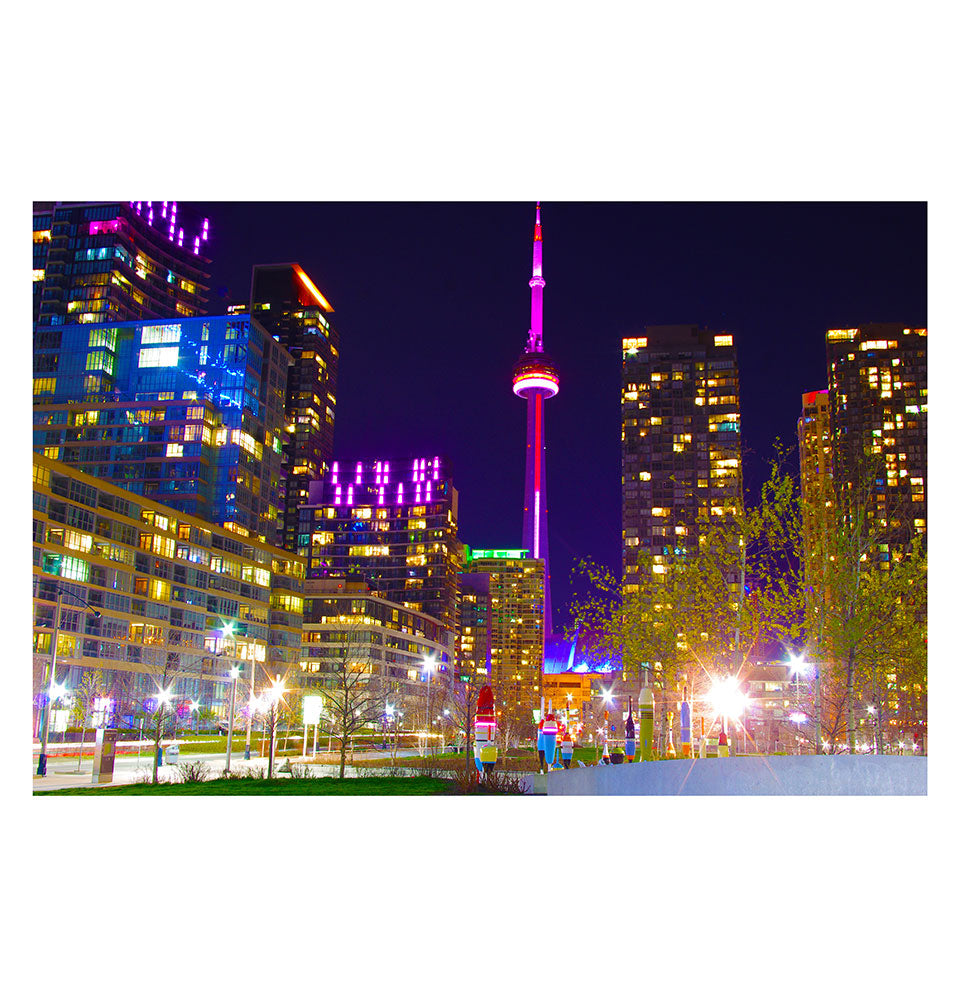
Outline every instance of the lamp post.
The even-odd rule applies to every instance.
[[[51,655],[49,683],[45,675],[43,685],[48,687],[42,704],[41,739],[41,746],[38,761],[37,775],[43,777],[47,775],[47,753],[49,729],[49,716],[53,693],[56,686],[57,649],[59,634],[62,600],[64,593],[59,584],[56,584],[57,592],[57,597],[51,647]],[[87,601],[71,593],[67,593],[92,610],[95,619],[99,619],[101,615],[100,611],[91,606]]]
[[[790,661],[788,666],[793,673],[795,678],[795,701],[797,709],[790,718],[795,721],[797,733],[796,741],[797,745],[797,755],[801,754],[800,744],[799,729],[800,720],[805,719],[804,714],[800,713],[799,707],[800,691],[800,677],[806,663],[802,654],[798,657],[794,656],[791,652],[790,657]]]
[[[231,669],[230,673],[231,681],[231,692],[226,749],[225,773],[229,773],[230,769],[234,723],[236,696],[237,679],[240,673],[238,668],[235,664]]]
[[[432,674],[436,667],[436,661],[434,657],[430,656],[425,656],[422,668],[427,673],[427,695],[426,704],[425,723],[427,742],[429,747],[430,719],[430,686]]]

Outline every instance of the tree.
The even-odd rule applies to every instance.
[[[78,773],[81,769],[83,750],[83,744],[87,719],[92,711],[97,699],[103,697],[105,689],[103,673],[101,669],[83,669],[80,681],[73,692],[73,701],[71,709],[71,720],[79,729],[80,734],[78,756]]]
[[[811,597],[808,601],[808,633],[815,635],[824,674],[825,691],[823,715],[825,732],[835,746],[845,735],[850,752],[855,751],[857,703],[866,697],[874,701],[878,751],[882,751],[883,714],[891,693],[903,692],[922,709],[926,687],[926,546],[922,535],[904,543],[905,524],[913,524],[909,498],[892,498],[879,504],[876,493],[887,472],[881,455],[860,455],[855,463],[847,452],[848,481],[838,491],[833,481],[826,481],[803,507],[810,526],[805,575]]]
[[[336,656],[330,668],[329,684],[321,688],[333,735],[340,741],[340,779],[344,778],[348,743],[358,732],[377,723],[384,709],[379,682],[373,677],[369,647],[364,640],[361,626],[356,624],[342,633],[342,640],[336,647]]]
[[[273,778],[276,742],[281,723],[288,723],[292,710],[297,702],[298,690],[285,690],[285,680],[278,675],[272,687],[266,690],[262,696],[263,729],[268,742],[268,765],[267,778]]]
[[[450,712],[449,720],[452,728],[463,731],[465,736],[464,740],[465,750],[465,768],[468,772],[474,768],[474,760],[471,746],[473,738],[477,697],[480,690],[473,683],[469,682],[456,682],[447,699],[448,708]]]

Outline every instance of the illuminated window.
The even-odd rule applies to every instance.
[[[181,338],[181,326],[178,324],[167,324],[165,325],[150,326],[143,329],[141,339],[141,345],[179,343]]]
[[[146,349],[140,349],[138,367],[143,368],[177,366],[179,359],[179,348],[177,346]]]
[[[714,346],[733,346],[733,339],[732,335],[714,335]]]

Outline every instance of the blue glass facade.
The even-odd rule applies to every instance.
[[[77,324],[38,328],[34,338],[34,450],[136,493],[157,498],[176,509],[275,544],[278,540],[284,500],[284,481],[281,461],[284,439],[284,400],[290,355],[247,314],[101,324]]]

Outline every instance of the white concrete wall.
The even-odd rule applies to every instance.
[[[663,761],[601,766],[552,771],[545,777],[549,795],[927,795],[927,757],[823,755],[819,756],[782,756]]]

